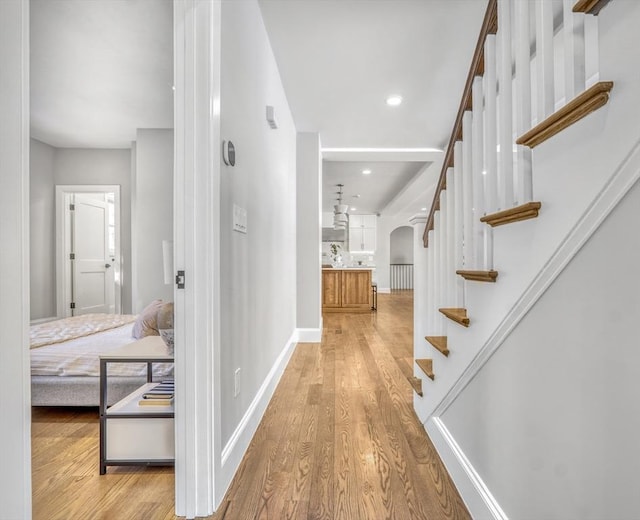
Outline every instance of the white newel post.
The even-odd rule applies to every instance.
[[[0,415],[2,422],[0,429],[0,518],[29,520],[32,514],[31,463],[31,427],[29,341],[28,325],[30,317],[29,276],[29,36],[29,0],[1,0],[0,5],[0,111],[2,121],[0,128],[0,238],[2,245],[0,252],[0,356]]]
[[[430,301],[429,297],[430,291],[429,282],[430,278],[428,261],[429,257],[429,251],[432,247],[431,242],[428,249],[424,247],[423,234],[427,219],[427,214],[417,214],[410,218],[409,222],[413,229],[414,287],[414,335],[413,339],[414,345],[413,351],[415,360],[427,356],[427,345],[424,337],[433,334],[429,323]],[[420,406],[422,398],[414,392],[414,408],[419,415]]]

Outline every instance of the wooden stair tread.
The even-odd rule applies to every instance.
[[[434,380],[435,376],[433,370],[433,363],[432,359],[426,358],[422,359],[415,359],[415,362],[421,369],[430,379]]]
[[[464,278],[464,279],[472,281],[489,282],[495,282],[498,276],[498,272],[493,270],[485,271],[463,270],[457,270],[456,273]]]
[[[504,210],[491,214],[483,216],[480,220],[494,227],[501,225],[512,223],[537,217],[541,206],[541,202],[529,202],[522,205]]]
[[[448,318],[468,328],[470,321],[468,317],[466,309],[462,308],[440,308],[439,311]]]
[[[604,6],[608,4],[610,0],[579,0],[573,7],[572,12],[581,12],[587,14],[597,15]]]
[[[422,379],[421,379],[417,377],[413,376],[408,378],[409,382],[413,388],[413,389],[419,396],[423,397],[422,384]]]
[[[445,356],[449,356],[449,352],[447,344],[447,336],[426,336],[425,338],[427,342],[428,342],[435,348]]]
[[[609,99],[609,94],[613,86],[613,82],[605,82],[597,83],[577,96],[571,101],[548,117],[540,123],[517,139],[515,143],[532,148],[540,144],[605,105]]]

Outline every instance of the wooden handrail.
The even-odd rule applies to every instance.
[[[488,34],[496,34],[498,26],[497,11],[497,0],[489,0],[482,26],[467,78],[459,108],[444,160],[438,183],[423,236],[424,247],[428,247],[428,233],[434,226],[434,217],[437,210],[441,191],[446,189],[446,173],[449,167],[453,166],[454,150],[455,142],[462,139],[462,120],[465,111],[470,109],[472,105],[472,89],[474,77],[483,74],[484,68],[484,44]]]

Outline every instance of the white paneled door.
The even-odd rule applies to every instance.
[[[92,313],[120,314],[122,307],[121,303],[122,283],[120,237],[120,188],[116,185],[57,185],[56,190],[56,262],[57,316],[62,317]]]
[[[115,313],[114,268],[115,258],[109,254],[109,206],[105,200],[100,200],[91,194],[75,194],[74,208],[71,214],[72,257],[72,295],[74,306],[73,315],[78,315],[92,313]]]

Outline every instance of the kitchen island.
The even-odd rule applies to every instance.
[[[322,268],[322,312],[370,312],[372,308],[372,271],[376,268],[360,266],[362,267]]]

